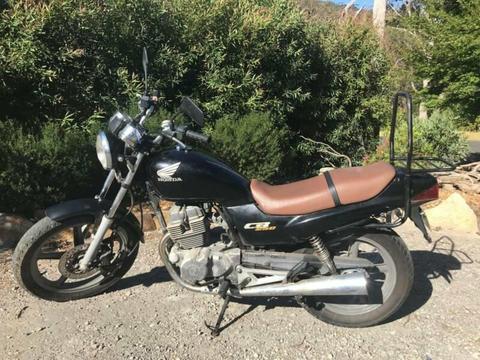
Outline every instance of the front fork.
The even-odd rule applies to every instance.
[[[134,165],[129,166],[129,170],[125,178],[121,182],[121,186],[112,204],[107,213],[103,216],[101,221],[92,241],[88,247],[84,257],[79,261],[79,268],[82,272],[87,270],[92,260],[97,253],[100,245],[106,233],[110,228],[114,220],[115,215],[132,182],[138,168],[144,156],[144,153],[137,153],[136,160]],[[102,201],[109,189],[115,178],[115,170],[111,169],[109,174],[104,184],[100,193],[97,197],[99,201]]]

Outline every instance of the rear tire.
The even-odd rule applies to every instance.
[[[381,248],[386,251],[393,261],[394,269],[389,270],[395,272],[395,279],[389,296],[380,305],[369,310],[369,305],[334,305],[325,302],[319,297],[298,297],[297,302],[308,312],[317,318],[330,324],[345,327],[366,327],[378,324],[387,319],[398,311],[407,298],[413,285],[414,273],[414,268],[412,259],[409,251],[405,243],[394,231],[389,233],[381,232],[363,235],[359,240],[363,239]],[[355,306],[359,309],[363,306],[365,306],[366,311],[362,312],[349,311],[348,306]]]
[[[138,253],[138,241],[141,239],[136,239],[137,235],[126,226],[121,227],[122,231],[126,234],[128,241],[131,245],[131,249],[128,254],[122,261],[120,267],[110,274],[105,276],[97,284],[93,284],[89,287],[84,285],[82,288],[73,288],[66,290],[51,288],[38,281],[38,276],[34,265],[38,260],[35,256],[48,238],[65,229],[65,224],[57,222],[47,217],[45,217],[32,226],[24,235],[21,239],[16,248],[13,255],[13,268],[14,274],[18,282],[25,290],[42,299],[61,302],[89,297],[96,295],[105,291],[111,287],[117,282],[126,274],[133,264]],[[70,224],[82,223],[83,218],[69,220]]]

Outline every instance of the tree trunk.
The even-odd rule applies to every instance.
[[[386,8],[387,5],[386,0],[374,0],[373,9],[373,24],[380,38],[383,39],[385,30],[385,26]]]
[[[422,101],[419,106],[419,120],[425,120],[428,118],[428,114],[426,106],[424,102]],[[429,81],[428,79],[424,79],[423,82],[423,87],[424,89],[428,87]]]

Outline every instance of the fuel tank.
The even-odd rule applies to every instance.
[[[248,180],[224,163],[212,157],[197,151],[172,149],[150,155],[146,165],[146,175],[162,198],[171,201],[194,202],[202,202],[215,201],[227,206],[233,206],[245,204],[252,202]]]

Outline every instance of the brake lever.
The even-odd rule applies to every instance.
[[[175,132],[173,132],[170,130],[163,130],[162,133],[162,135],[176,143],[183,149],[185,150],[187,149],[187,145],[175,137]]]
[[[141,116],[139,123],[140,125],[144,125],[143,124],[149,116],[153,113],[154,107],[154,105],[151,105],[147,110],[144,115]]]

